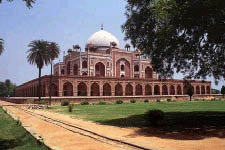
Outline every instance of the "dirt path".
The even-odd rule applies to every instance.
[[[34,117],[12,106],[5,106],[6,109],[12,113],[19,117],[19,119],[26,128],[35,134],[42,137],[44,141],[45,144],[56,150],[106,150],[118,150],[123,149],[116,146],[114,146],[102,143],[93,139],[69,131],[56,125],[49,123]],[[5,104],[5,103],[0,101],[0,105]]]
[[[77,119],[71,119],[71,117],[67,115],[59,114],[54,113],[40,110],[35,110],[32,112],[39,114],[50,117],[55,119],[64,121],[97,133],[102,135],[132,143],[142,146],[150,148],[154,150],[225,150],[225,139],[223,138],[212,137],[199,140],[180,140],[165,138],[155,137],[147,135],[141,133],[139,128],[122,128],[110,126],[102,125],[90,122]],[[50,124],[45,123],[45,122],[33,117],[26,114],[24,112],[13,107],[6,107],[18,115],[22,121],[29,125],[31,125],[34,130],[42,135],[45,141],[50,144],[56,146],[61,149],[74,149],[75,146],[77,150],[78,149],[94,149],[98,150],[105,149],[103,150],[114,149],[120,149],[119,147],[115,147],[110,145],[101,143],[89,138],[76,134],[70,132],[57,126]],[[0,105],[5,103],[0,101]]]

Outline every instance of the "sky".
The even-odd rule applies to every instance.
[[[10,3],[3,0],[3,4],[0,4],[0,38],[3,38],[5,42],[5,49],[3,53],[0,57],[0,81],[4,81],[5,79],[9,79],[18,85],[38,77],[38,70],[36,66],[30,65],[27,61],[27,56],[28,44],[33,40],[41,40],[41,39],[58,43],[61,50],[60,57],[54,62],[56,63],[63,58],[63,51],[67,51],[72,45],[79,44],[83,50],[88,37],[100,30],[102,24],[104,25],[104,29],[117,37],[120,42],[120,46],[123,48],[127,41],[124,41],[124,34],[121,29],[121,25],[126,21],[125,12],[126,0],[37,0],[32,9],[27,8],[25,4],[22,0],[16,0]],[[220,81],[218,85],[215,85],[213,78],[207,78],[212,81],[212,88],[221,89],[221,86],[225,84],[225,81]],[[50,66],[45,66],[42,71],[42,75],[50,74]],[[181,79],[184,77],[180,74],[177,74],[173,77]]]

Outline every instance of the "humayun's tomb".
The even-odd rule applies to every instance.
[[[71,96],[75,97],[84,96],[143,96],[168,95],[185,95],[187,91],[183,80],[171,79],[159,79],[157,73],[153,71],[152,67],[150,63],[151,59],[148,57],[142,54],[140,50],[131,51],[128,43],[124,49],[120,48],[120,44],[117,38],[108,32],[104,31],[103,28],[89,37],[85,46],[85,51],[83,52],[78,45],[72,47],[74,48],[68,50],[68,54],[64,56],[63,61],[54,65],[53,69],[52,96],[60,97],[65,96]],[[38,90],[38,79],[34,79],[23,84],[17,87],[15,91],[17,97],[37,97],[38,95],[37,88]],[[202,95],[211,94],[211,81],[190,80],[194,90],[194,95]],[[41,96],[45,97],[49,96],[50,76],[46,75],[41,78]]]

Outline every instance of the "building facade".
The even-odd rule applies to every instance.
[[[160,95],[185,95],[187,91],[184,80],[168,79],[159,79],[157,73],[153,71],[150,58],[142,54],[140,50],[131,51],[129,44],[126,44],[125,48],[121,49],[120,44],[117,38],[102,28],[101,30],[90,36],[85,46],[85,51],[81,51],[80,45],[74,45],[73,48],[68,50],[68,54],[64,56],[63,61],[54,65],[53,69],[52,96],[137,96]],[[38,79],[35,79],[16,87],[16,96],[21,97],[37,97]],[[190,82],[192,85],[195,95],[211,94],[211,81],[205,81],[191,80]],[[43,76],[41,80],[41,96],[49,96],[50,76]]]

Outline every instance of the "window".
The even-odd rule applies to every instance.
[[[87,61],[83,61],[82,64],[82,68],[87,68]]]
[[[124,65],[121,65],[121,71],[124,71],[125,69]]]

